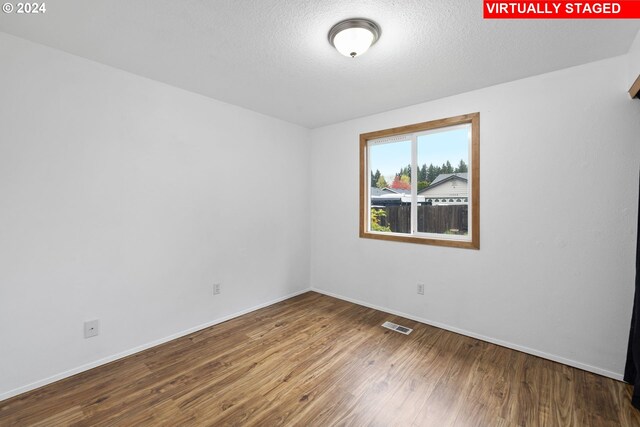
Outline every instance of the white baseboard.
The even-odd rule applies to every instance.
[[[195,332],[246,314],[310,291],[310,287],[269,301],[211,321],[168,336],[130,349],[77,367],[11,390],[0,394],[0,402],[15,396],[38,388],[91,369],[148,349]]]
[[[349,302],[395,315],[439,328],[484,341],[546,359],[597,374],[614,379],[619,381],[623,381],[623,375],[615,372],[596,367],[548,353],[498,339],[493,338],[437,322],[417,316],[384,307],[379,306],[355,299],[347,297],[320,289],[312,287],[312,291],[336,298]]]
[[[189,334],[232,319],[310,291],[316,292],[356,304],[399,316],[446,330],[533,355],[617,380],[622,381],[623,375],[610,371],[544,352],[454,327],[427,319],[384,307],[379,306],[316,288],[307,288],[223,317],[211,321],[168,336],[92,362],[80,366],[32,383],[16,388],[0,394],[0,401],[7,399],[88,370],[148,349]]]

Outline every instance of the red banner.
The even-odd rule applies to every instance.
[[[525,1],[515,0],[509,1],[483,0],[483,18],[488,19],[636,19],[640,18],[640,0],[625,0],[608,2],[604,1],[592,1],[588,0],[579,2],[565,1]]]

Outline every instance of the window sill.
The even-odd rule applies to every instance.
[[[479,250],[479,235],[473,236],[471,241],[465,240],[434,239],[409,235],[404,236],[395,234],[381,233],[361,231],[359,236],[362,238],[410,243],[422,244],[449,247]]]

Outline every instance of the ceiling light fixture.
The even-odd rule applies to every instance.
[[[361,55],[369,49],[369,47],[376,43],[380,36],[381,32],[380,27],[372,21],[367,19],[356,18],[342,21],[333,26],[330,30],[328,36],[329,42],[342,54],[346,56],[356,57]]]

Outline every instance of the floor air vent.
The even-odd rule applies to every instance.
[[[406,335],[409,335],[412,331],[412,329],[387,321],[382,324],[383,328],[384,327]]]

